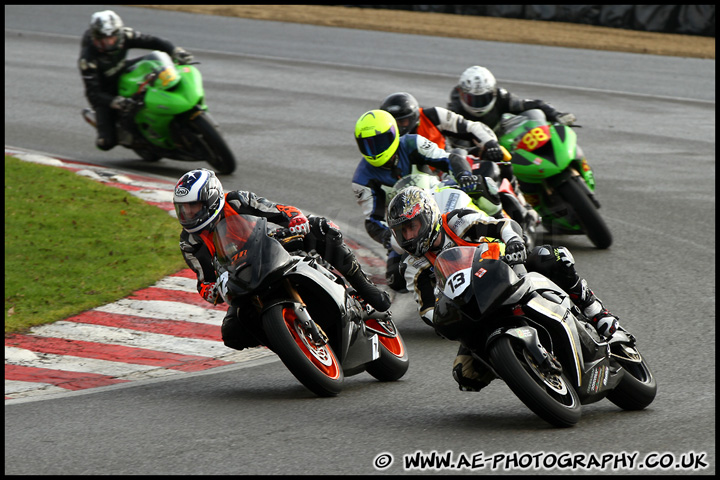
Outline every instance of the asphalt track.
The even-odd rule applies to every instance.
[[[505,459],[495,466],[425,468],[430,473],[715,474],[715,61],[421,37],[112,7],[133,27],[167,37],[194,52],[204,75],[209,106],[242,162],[237,172],[222,179],[226,188],[244,188],[338,219],[351,239],[368,240],[348,183],[359,157],[350,133],[357,117],[394,91],[409,90],[425,105],[444,105],[450,87],[467,64],[481,63],[490,67],[507,88],[530,98],[543,98],[579,117],[579,139],[596,173],[601,210],[616,238],[609,251],[597,251],[582,237],[552,238],[572,248],[582,275],[636,336],[658,379],[659,396],[645,412],[622,412],[607,401],[587,406],[580,424],[570,430],[553,430],[526,409],[500,381],[478,394],[458,392],[448,372],[457,346],[438,338],[417,320],[411,297],[400,294],[393,303],[393,312],[412,358],[409,373],[396,384],[380,384],[364,374],[349,378],[339,398],[315,399],[278,362],[265,359],[33,399],[7,400],[5,411],[5,474],[330,474],[419,473],[402,462],[416,452]],[[120,148],[103,155],[92,146],[92,133],[78,115],[85,102],[75,65],[80,35],[91,13],[104,6],[6,6],[5,141],[8,145],[170,182],[198,164],[165,161],[147,165]],[[570,467],[552,466],[553,453],[587,461]],[[706,469],[682,468],[681,459],[707,462]],[[538,467],[520,462],[534,457],[549,462]],[[611,463],[587,467],[594,455]],[[672,461],[665,469],[651,462],[660,458]]]

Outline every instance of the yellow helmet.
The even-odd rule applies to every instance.
[[[389,112],[382,110],[370,110],[362,115],[358,120],[355,127],[355,137],[360,151],[367,162],[373,166],[380,167],[389,161],[396,153],[399,143],[399,138],[397,124],[395,119]]]

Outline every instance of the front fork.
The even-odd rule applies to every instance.
[[[287,291],[294,301],[298,303],[300,307],[295,309],[296,314],[305,333],[308,334],[313,341],[315,346],[320,347],[327,344],[329,340],[327,336],[320,326],[315,322],[313,321],[308,312],[305,304],[296,288],[292,284],[286,277],[285,282],[285,286]]]

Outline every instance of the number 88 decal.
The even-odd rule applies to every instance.
[[[545,144],[550,139],[548,126],[539,126],[528,131],[522,138],[518,146],[520,148],[530,151],[534,150]]]

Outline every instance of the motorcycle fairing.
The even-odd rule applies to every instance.
[[[292,264],[293,259],[277,240],[267,236],[267,219],[248,215],[229,215],[219,221],[213,230],[213,243],[216,254],[218,271],[227,271],[233,280],[227,283],[228,296],[225,300],[231,305],[233,297],[247,295],[259,289],[264,283],[274,281],[277,276],[282,276],[284,268]]]
[[[119,94],[128,97],[140,95],[145,107],[139,110],[135,116],[134,121],[142,135],[152,144],[165,149],[172,149],[176,147],[171,138],[170,132],[172,120],[179,115],[189,111],[197,106],[199,110],[204,111],[208,109],[204,102],[204,91],[201,74],[197,68],[191,65],[175,66],[167,54],[160,51],[154,51],[133,62],[126,72],[122,73],[119,80]]]

